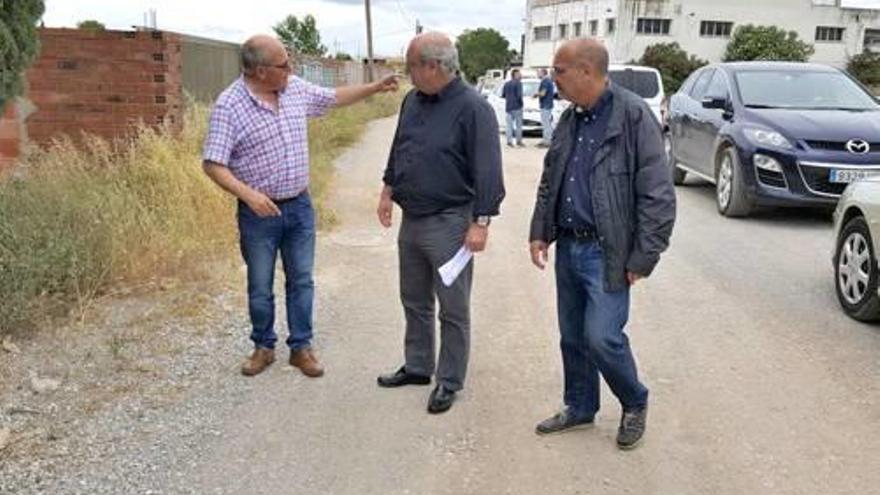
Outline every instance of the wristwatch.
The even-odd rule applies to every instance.
[[[482,215],[480,216],[476,216],[474,222],[475,223],[480,226],[486,227],[490,225],[491,221],[491,217],[486,215]]]

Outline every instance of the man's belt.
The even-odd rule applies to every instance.
[[[583,241],[594,240],[598,239],[598,234],[594,228],[571,228],[559,227],[559,237],[571,237]]]

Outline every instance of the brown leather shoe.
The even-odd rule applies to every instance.
[[[246,376],[254,376],[260,373],[275,361],[274,350],[265,348],[256,348],[252,354],[243,364],[241,370],[242,374]]]
[[[318,361],[311,348],[304,348],[291,353],[289,361],[290,365],[299,368],[303,374],[309,377],[321,377],[324,373],[324,369]]]

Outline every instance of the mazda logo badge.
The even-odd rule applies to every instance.
[[[869,143],[861,139],[850,139],[846,144],[846,149],[850,152],[854,154],[865,154],[870,151],[870,147]]]

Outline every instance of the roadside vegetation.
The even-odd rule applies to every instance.
[[[59,140],[47,148],[29,150],[16,174],[0,186],[0,334],[29,331],[48,318],[80,315],[112,288],[141,283],[159,277],[191,278],[206,261],[236,255],[235,201],[211,182],[201,171],[200,156],[209,109],[196,103],[189,107],[181,130],[141,127],[127,140],[111,142],[91,136]],[[333,215],[326,196],[332,185],[334,159],[358,139],[367,121],[396,113],[403,91],[393,95],[377,95],[365,103],[337,110],[310,123],[312,190],[322,227],[332,223]]]

